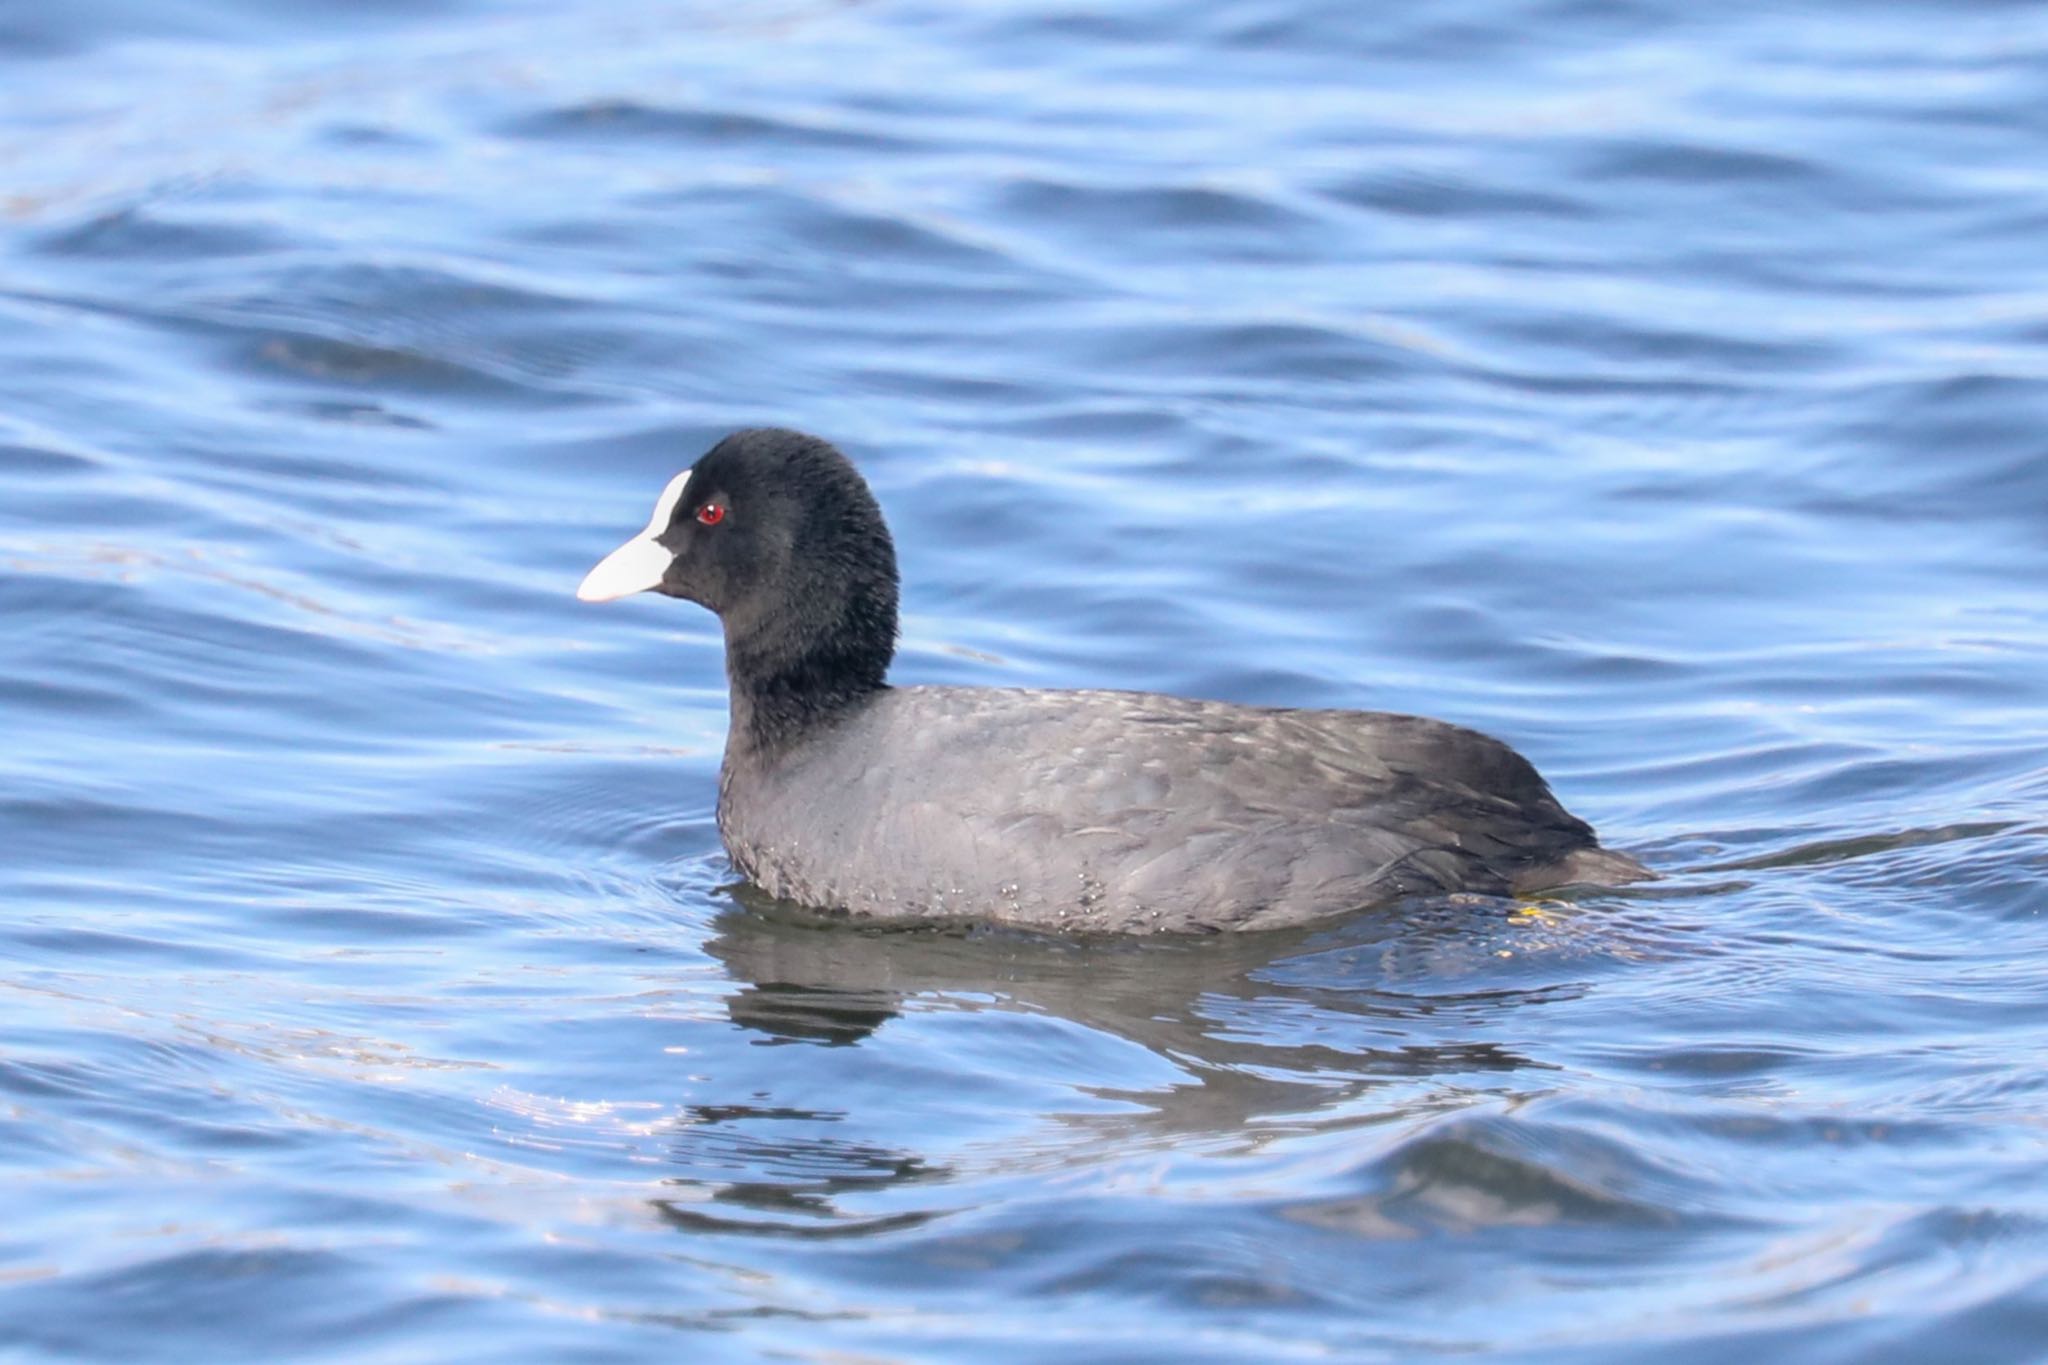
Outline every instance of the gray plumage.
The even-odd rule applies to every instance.
[[[896,590],[893,548],[864,482],[831,446],[794,433],[763,431],[729,437],[698,463],[657,542],[674,556],[653,589],[710,605],[725,622],[733,723],[720,779],[718,827],[736,868],[767,894],[823,911],[885,921],[983,920],[1076,933],[1269,929],[1331,918],[1411,895],[1462,891],[1507,894],[1581,882],[1618,883],[1652,875],[1629,857],[1600,849],[1590,827],[1564,810],[1528,761],[1494,738],[1431,719],[1379,713],[1261,708],[1132,692],[888,686],[881,679],[894,645]],[[715,523],[696,515],[715,501]]]

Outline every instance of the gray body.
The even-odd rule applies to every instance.
[[[773,897],[858,918],[903,921],[983,920],[1064,932],[1212,931],[1275,928],[1323,920],[1412,895],[1461,891],[1506,894],[1575,882],[1619,883],[1650,875],[1631,859],[1598,848],[1591,828],[1565,811],[1529,762],[1496,739],[1439,721],[1384,713],[1259,708],[1135,692],[916,687],[878,691],[787,746],[755,745],[738,711],[720,779],[719,829],[737,870]]]

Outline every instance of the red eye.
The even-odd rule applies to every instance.
[[[723,505],[714,502],[705,504],[697,510],[696,517],[700,524],[707,526],[715,526],[725,518],[726,510]]]

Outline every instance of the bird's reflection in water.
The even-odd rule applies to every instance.
[[[741,1106],[714,1113],[700,1108],[687,1113],[675,1156],[695,1175],[668,1181],[678,1193],[653,1202],[661,1220],[681,1230],[826,1239],[868,1235],[917,1226],[945,1211],[934,1207],[864,1214],[850,1212],[847,1205],[874,1194],[942,1180],[950,1173],[911,1154],[805,1132],[807,1125],[832,1122],[837,1114]],[[720,1165],[732,1168],[728,1178],[715,1178]]]
[[[1025,1129],[1003,1156],[1018,1173],[1195,1139],[1250,1147],[1276,1136],[1447,1110],[1511,1088],[1513,1074],[1553,1068],[1504,1041],[1518,1012],[1581,992],[1602,963],[1551,922],[1533,923],[1497,900],[1434,901],[1325,930],[1240,936],[1075,941],[992,931],[877,930],[809,917],[738,887],[707,946],[739,986],[726,1000],[730,1018],[756,1046],[886,1049],[887,1025],[909,1009],[1001,1014],[1027,1026],[1055,1020],[1089,1031],[1122,1060],[1101,1074],[1029,1078],[1090,1101],[1011,1116]],[[676,1197],[660,1202],[663,1218],[690,1229],[843,1238],[905,1226],[948,1211],[934,1193],[960,1176],[958,1151],[946,1159],[922,1149],[918,1127],[869,1086],[849,1095],[844,1064],[788,1072],[788,1087],[847,1108],[777,1106],[766,1095],[688,1110],[674,1146]],[[1150,1064],[1134,1079],[1128,1057],[1135,1045]],[[915,1189],[912,1210],[890,1196]],[[986,1143],[975,1153],[978,1174],[987,1164]],[[1010,1060],[990,1053],[991,1071]]]

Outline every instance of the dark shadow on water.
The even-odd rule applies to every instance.
[[[728,1016],[757,1046],[848,1049],[880,1046],[891,1022],[913,1007],[1058,1019],[1094,1034],[1101,1048],[1077,1044],[1073,1073],[1060,1078],[1088,1101],[1072,1113],[1019,1112],[1018,1171],[1187,1142],[1255,1145],[1281,1135],[1430,1117],[1528,1087],[1517,1075],[1557,1068],[1514,1042],[1518,1015],[1584,994],[1593,979],[1631,956],[1600,911],[1529,907],[1480,898],[1413,904],[1328,929],[1242,936],[1076,941],[987,929],[879,930],[817,920],[740,887],[705,947],[733,977]],[[922,1156],[894,1115],[778,1106],[757,1095],[744,1102],[692,1108],[671,1147],[677,1197],[656,1202],[661,1217],[677,1229],[812,1239],[857,1236],[912,1226],[948,1211],[931,1194],[963,1177],[944,1160]],[[1158,1063],[1131,1070],[1132,1043]],[[1095,1057],[1105,1058],[1099,1078],[1085,1072]]]
[[[734,1023],[766,1035],[764,1042],[851,1046],[867,1041],[915,996],[943,997],[963,1008],[997,1008],[1057,1017],[1171,1057],[1198,1072],[1241,1078],[1248,1065],[1310,1074],[1332,1069],[1384,1077],[1463,1068],[1507,1069],[1536,1064],[1507,1050],[1475,1041],[1420,1043],[1447,1020],[1550,999],[1577,986],[1556,979],[1535,986],[1500,971],[1493,943],[1513,907],[1495,899],[1417,904],[1328,929],[1227,936],[1075,939],[980,927],[911,930],[858,927],[819,919],[739,887],[730,889],[741,909],[720,915],[707,948],[742,986],[727,1002]],[[1306,1007],[1354,1020],[1357,1031],[1317,1029],[1314,1038],[1285,1026],[1287,1013]]]

